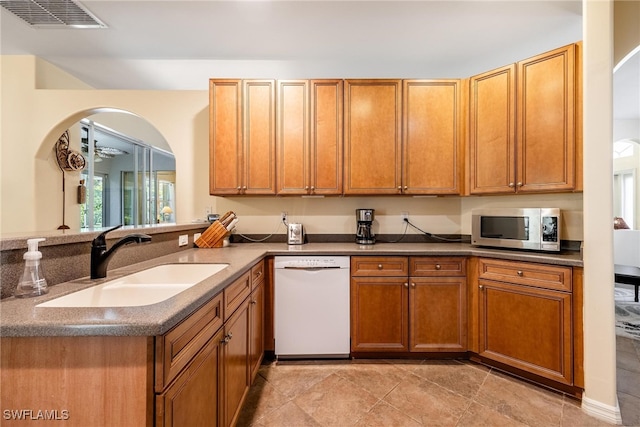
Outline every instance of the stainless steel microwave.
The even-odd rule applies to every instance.
[[[492,209],[478,209],[472,210],[472,231],[471,241],[472,245],[547,251],[560,251],[560,240],[561,232],[560,209],[556,208],[496,208]]]

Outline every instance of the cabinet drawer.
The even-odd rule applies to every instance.
[[[351,276],[378,276],[391,277],[408,276],[408,257],[351,257]]]
[[[155,384],[156,392],[161,392],[181,371],[220,328],[223,323],[222,303],[223,297],[220,293],[191,315],[162,336],[156,337],[155,354],[156,371],[155,376]]]
[[[487,259],[479,259],[479,278],[538,287],[556,290],[568,291],[572,291],[572,267],[567,267],[543,264]]]
[[[224,320],[226,321],[233,313],[251,293],[251,271],[248,271],[233,283],[224,289]]]
[[[254,290],[260,283],[264,281],[265,265],[264,261],[260,261],[251,268],[251,289]]]
[[[458,276],[466,276],[466,258],[458,257],[410,257],[410,276],[445,276],[449,277]]]

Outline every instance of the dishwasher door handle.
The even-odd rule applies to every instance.
[[[291,270],[315,271],[330,269],[339,269],[342,267],[338,266],[332,266],[312,267],[303,267],[289,266],[285,266],[284,269]]]

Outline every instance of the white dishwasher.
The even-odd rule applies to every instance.
[[[350,262],[349,256],[276,256],[274,265],[275,271],[274,309],[275,339],[275,355],[279,358],[344,358],[349,356],[350,348]]]

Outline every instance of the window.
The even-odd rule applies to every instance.
[[[85,204],[81,205],[81,228],[89,229],[115,226],[120,224],[136,226],[161,223],[175,222],[175,158],[172,153],[157,148],[89,120],[82,120],[81,125],[82,150],[87,158],[87,166],[81,178],[85,180],[87,197]]]
[[[634,229],[635,224],[635,170],[615,171],[613,180],[614,188],[614,216],[622,217],[627,224],[632,229]]]

